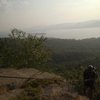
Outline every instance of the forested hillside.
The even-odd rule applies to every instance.
[[[35,68],[43,71],[52,72],[62,76],[69,82],[74,85],[75,90],[79,92],[80,93],[82,93],[83,83],[82,84],[83,78],[83,72],[86,66],[90,65],[91,64],[95,66],[96,66],[99,75],[100,70],[100,66],[99,68],[100,62],[100,38],[95,38],[80,40],[68,39],[64,39],[48,38],[48,39],[43,36],[37,37],[39,36],[32,36],[32,35],[17,29],[13,29],[11,32],[11,33],[8,38],[0,38],[0,68]],[[99,94],[100,92],[98,88],[98,90],[96,94],[96,98],[99,98],[100,95]],[[97,86],[95,87],[99,88],[100,88],[100,87],[97,83]]]
[[[91,64],[95,66],[99,69],[100,61],[100,38],[95,38],[79,40],[70,39],[66,39],[48,38],[48,39],[43,36],[38,37],[36,36],[37,35],[33,36],[29,34],[27,36],[26,32],[16,29],[15,29],[11,31],[11,33],[8,38],[0,38],[0,67],[12,67],[16,68],[27,67],[33,67],[46,71],[54,72],[59,74],[62,75],[67,78],[72,78],[74,75],[74,79],[76,76],[76,78],[80,76],[78,76],[77,72],[81,71],[79,72],[81,73],[87,65]],[[74,70],[74,74],[73,72]],[[70,73],[72,74],[69,74]]]
[[[44,67],[40,68],[45,70],[44,64],[50,71],[51,69],[56,70],[59,72],[60,69],[60,72],[65,69],[81,66],[86,66],[90,64],[92,64],[98,67],[99,67],[100,61],[100,38],[95,38],[79,40],[69,39],[65,39],[49,38],[47,39],[43,36],[39,37],[30,35],[30,34],[27,35],[26,33],[20,30],[15,29],[11,31],[11,33],[8,38],[0,38],[0,67],[6,67],[8,66],[15,67],[15,66],[20,68],[20,67],[24,66],[29,67],[29,66],[31,67],[39,65],[44,65],[42,66]],[[50,66],[49,68],[47,67]],[[54,66],[56,67],[53,67]]]
[[[92,38],[90,39],[77,40],[71,39],[73,40],[69,39],[70,40],[66,39],[48,39],[47,44],[48,47],[52,50],[53,54],[53,62],[57,64],[57,63],[62,64],[60,63],[65,64],[66,64],[70,63],[75,65],[75,63],[80,64],[87,64],[91,63],[89,64],[99,65],[100,59],[100,38]]]

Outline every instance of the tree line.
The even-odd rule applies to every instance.
[[[27,33],[21,30],[15,29],[13,29],[9,35],[9,37],[7,38],[0,38],[0,67],[20,67],[18,68],[23,67],[30,67],[34,66],[38,64],[41,64],[47,62],[50,58],[50,54],[51,56],[50,50],[46,47],[45,43],[47,39],[43,36],[38,37],[37,35],[32,36],[31,34],[27,34]]]

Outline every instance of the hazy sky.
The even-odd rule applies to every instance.
[[[0,0],[0,31],[7,31],[11,29],[12,28],[16,27],[21,29],[28,28],[36,26],[41,26],[55,24],[61,23],[74,22],[80,21],[93,20],[100,19],[100,0]]]

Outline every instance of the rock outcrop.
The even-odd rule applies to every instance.
[[[71,93],[68,88],[68,86],[65,80],[65,79],[60,76],[56,75],[52,73],[45,72],[41,72],[38,70],[32,68],[28,69],[24,68],[25,69],[18,69],[20,70],[14,69],[0,69],[0,100],[18,100],[17,98],[20,98],[19,100],[23,100],[21,99],[22,98],[26,95],[28,99],[24,99],[27,100],[37,100],[36,98],[38,98],[38,100],[88,100],[86,97],[80,96],[76,93]],[[8,78],[6,77],[1,77],[4,76],[9,76]]]

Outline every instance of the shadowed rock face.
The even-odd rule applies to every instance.
[[[45,72],[41,72],[35,69],[31,69],[33,68],[29,69],[22,69],[18,70],[14,69],[0,69],[0,75],[6,76],[19,77],[25,77],[27,78],[32,77],[35,79],[22,79],[10,78],[12,79],[8,78],[2,78],[1,76],[0,81],[0,100],[13,100],[12,97],[17,99],[14,99],[14,100],[18,100],[17,97],[22,97],[24,92],[25,93],[27,94],[24,95],[27,95],[32,98],[34,98],[34,96],[36,96],[40,99],[37,100],[89,100],[86,97],[80,96],[76,93],[70,93],[68,87],[68,86],[65,80],[61,77],[54,74],[52,74]],[[12,81],[15,86],[15,88],[11,89],[7,87],[7,84],[12,84]],[[26,88],[32,83],[32,87],[31,91],[29,88],[28,92],[26,92]],[[33,92],[35,91],[33,91],[34,89],[37,93],[37,94]],[[20,87],[23,86],[23,88]],[[31,95],[28,94],[32,93],[31,94]],[[39,89],[39,94],[38,92]],[[33,99],[28,99],[31,100]],[[27,100],[26,98],[25,100]],[[20,99],[21,100],[23,99]]]
[[[19,77],[31,78],[38,79],[51,79],[56,77],[57,78],[61,78],[61,77],[54,74],[51,74],[47,72],[41,72],[38,70],[32,68],[26,69],[28,68],[18,69],[20,70],[14,69],[8,68],[10,69],[0,69],[0,76],[4,76]],[[18,78],[20,79],[16,78],[6,78],[0,77],[0,86],[13,83],[17,86],[15,87],[19,87],[25,83],[27,79],[22,79]]]
[[[80,95],[75,99],[78,100],[90,100],[86,97],[84,96],[80,96]]]
[[[68,91],[66,91],[63,89],[67,87],[60,87],[60,86],[56,84],[52,84],[54,85],[51,85],[47,87],[44,89],[43,100],[75,100],[73,96],[69,95]]]

